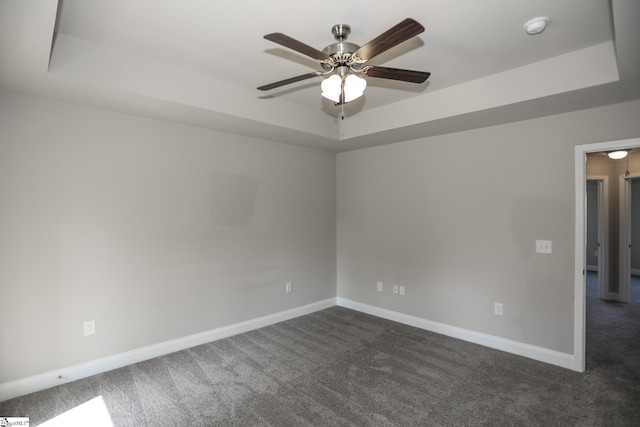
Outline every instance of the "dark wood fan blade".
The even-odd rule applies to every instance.
[[[264,36],[264,38],[271,41],[291,49],[308,56],[316,60],[321,61],[325,60],[330,61],[331,57],[327,54],[303,43],[296,40],[282,33],[272,33]]]
[[[403,81],[414,83],[423,83],[430,76],[430,72],[425,72],[384,67],[372,66],[363,70],[363,74],[369,77],[383,78],[388,79]]]
[[[410,18],[407,18],[360,48],[354,53],[354,55],[366,61],[403,42],[421,33],[425,30],[423,26],[416,21]]]
[[[256,89],[264,91],[273,89],[282,86],[318,76],[323,75],[323,73],[319,71],[309,73],[293,77],[280,81],[265,85]]]

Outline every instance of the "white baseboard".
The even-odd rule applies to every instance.
[[[604,295],[603,299],[606,301],[620,301],[620,293],[618,292],[606,292]]]
[[[586,268],[587,271],[591,271],[596,272],[598,271],[598,267],[597,266],[593,266],[587,265]],[[630,274],[633,275],[640,275],[640,269],[632,268],[630,270]]]
[[[573,370],[581,371],[576,365],[574,355],[555,351],[544,348],[486,334],[437,322],[357,302],[342,298],[337,298],[337,305],[372,315],[433,332],[507,352]]]
[[[444,335],[548,363],[572,370],[579,370],[575,365],[575,359],[573,355],[469,330],[374,306],[337,297],[328,299],[300,307],[173,340],[68,367],[5,383],[0,384],[0,402],[13,398],[98,374],[160,356],[257,329],[325,309],[337,305],[386,319]]]
[[[13,381],[0,384],[0,402],[13,398],[105,372],[139,362],[164,355],[260,328],[325,309],[336,305],[336,298],[330,298],[325,300],[261,317],[181,338],[160,343],[107,357]]]

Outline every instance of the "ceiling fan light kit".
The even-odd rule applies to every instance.
[[[366,80],[354,74],[341,75],[333,74],[321,83],[322,94],[321,95],[339,105],[341,93],[344,93],[344,103],[350,102],[362,96],[367,85]]]
[[[423,83],[431,74],[427,72],[400,69],[368,65],[364,65],[367,61],[409,39],[416,36],[424,31],[424,27],[413,19],[407,18],[368,43],[361,47],[346,40],[351,31],[350,26],[343,24],[334,25],[331,30],[336,42],[327,46],[321,51],[309,46],[281,33],[266,34],[264,38],[308,56],[319,62],[322,71],[316,71],[258,87],[259,90],[270,90],[288,84],[319,76],[329,76],[321,82],[322,96],[333,101],[335,105],[343,105],[362,96],[367,85],[365,76],[417,83]]]

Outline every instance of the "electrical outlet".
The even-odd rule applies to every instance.
[[[292,293],[293,290],[292,285],[293,285],[292,282],[288,282],[287,284],[286,282],[286,293]]]
[[[501,303],[496,303],[498,302],[494,303],[494,313],[497,315],[503,315],[503,304]]]
[[[536,252],[539,253],[544,253],[548,254],[552,253],[552,242],[549,240],[536,240]]]
[[[399,295],[404,296],[405,294],[405,287],[403,286],[399,286]]]
[[[96,333],[95,320],[91,320],[89,321],[85,321],[84,324],[84,334],[85,336],[92,335]]]
[[[377,282],[377,290],[378,292],[382,292],[383,290],[383,283],[381,282]]]
[[[398,294],[399,292],[398,285],[393,285],[393,294]]]

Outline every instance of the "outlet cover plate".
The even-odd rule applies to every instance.
[[[552,252],[552,244],[551,240],[536,240],[536,252],[539,253],[551,254]]]
[[[84,324],[84,335],[86,336],[95,334],[96,330],[95,325],[95,320],[91,320],[89,321],[85,321]]]

